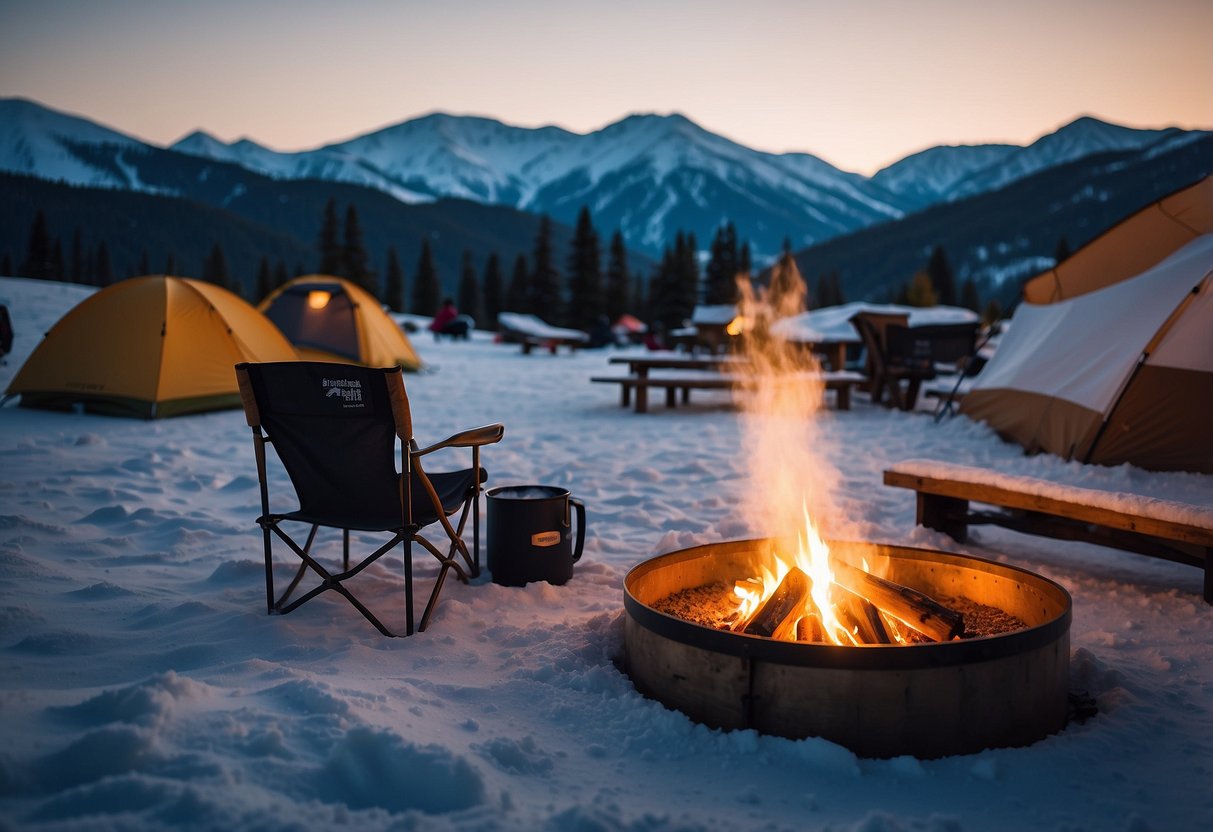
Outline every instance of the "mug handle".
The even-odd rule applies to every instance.
[[[581,501],[570,497],[568,502],[575,508],[577,519],[577,538],[575,548],[572,559],[575,564],[582,555],[585,538],[586,525],[585,522],[585,506]]]

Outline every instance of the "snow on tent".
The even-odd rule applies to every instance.
[[[262,300],[257,308],[284,333],[305,360],[352,362],[374,367],[400,366],[406,370],[419,370],[423,364],[405,334],[369,293],[346,279],[325,275],[308,275],[289,281]]]
[[[240,406],[240,399],[234,365],[244,361],[272,361],[299,360],[295,350],[280,332],[248,303],[227,290],[207,282],[171,276],[147,276],[122,281],[88,296],[56,323],[29,357],[6,390],[6,397],[20,394],[22,406],[67,410],[78,404],[91,412],[155,418]]]
[[[1030,452],[1042,450],[1070,459],[1110,465],[1126,462],[1151,470],[1182,470],[1213,473],[1213,294],[1213,232],[1196,237],[1141,274],[1052,304],[1021,303],[995,354],[961,402],[961,412],[989,424],[1004,437],[1020,443]]]

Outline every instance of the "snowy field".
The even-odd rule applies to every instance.
[[[1023,453],[962,416],[937,425],[924,413],[887,412],[859,398],[852,411],[823,414],[818,448],[839,472],[835,501],[868,539],[963,551],[1028,567],[1062,583],[1074,596],[1072,687],[1096,698],[1099,715],[1031,746],[935,760],[865,760],[832,743],[711,730],[640,696],[616,666],[622,643],[622,581],[629,567],[658,553],[701,543],[759,535],[738,507],[751,482],[738,454],[739,421],[725,394],[699,393],[693,406],[639,416],[619,407],[617,389],[587,381],[608,369],[604,352],[532,356],[484,338],[440,345],[420,334],[413,341],[432,372],[406,379],[422,444],[463,428],[501,420],[506,439],[483,453],[491,485],[531,483],[565,486],[588,505],[586,554],[565,587],[448,583],[430,630],[409,639],[386,640],[332,592],[287,617],[265,615],[256,475],[249,431],[237,410],[154,422],[2,408],[0,420],[0,829],[271,829],[327,828],[453,830],[752,830],[1206,830],[1213,822],[1213,610],[1201,601],[1199,570],[1123,552],[981,527],[966,546],[914,527],[914,495],[880,484],[884,467],[907,458],[944,460],[1096,489],[1131,492],[1213,506],[1213,477],[1090,467]],[[0,302],[10,305],[18,340],[0,379],[5,387],[45,330],[89,290],[71,286],[0,278]],[[392,604],[399,584],[384,560],[359,582],[375,608]],[[416,563],[422,590],[435,571],[419,552]]]

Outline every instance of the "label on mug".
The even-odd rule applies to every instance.
[[[531,537],[531,542],[533,546],[540,547],[548,547],[556,545],[562,541],[562,534],[558,531],[547,531],[534,534]]]

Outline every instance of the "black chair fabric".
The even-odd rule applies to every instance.
[[[408,635],[413,632],[411,558],[409,543],[416,540],[442,563],[441,570],[419,629],[425,628],[447,571],[453,568],[463,581],[469,576],[456,559],[462,557],[473,574],[478,570],[478,552],[474,564],[460,536],[469,511],[478,512],[477,498],[487,473],[477,465],[459,471],[425,474],[419,461],[411,462],[407,482],[399,472],[416,449],[411,436],[400,436],[402,426],[412,426],[399,368],[370,368],[357,365],[302,361],[236,365],[248,420],[258,444],[258,472],[262,490],[262,516],[257,520],[265,531],[267,598],[270,612],[288,613],[323,589],[336,589],[385,634],[394,635],[341,584],[398,544],[404,545]],[[265,446],[273,447],[293,486],[299,507],[289,512],[270,512],[265,457]],[[345,566],[341,573],[329,573],[309,552],[318,526],[345,529]],[[274,597],[271,531],[302,559],[303,564],[283,596]],[[350,568],[347,537],[350,530],[393,533],[392,540]],[[321,587],[291,603],[288,598],[308,568],[322,577]],[[448,539],[446,556],[419,533],[422,528],[440,522]],[[299,544],[280,527],[285,520],[311,525],[306,544]],[[444,519],[462,511],[457,529]],[[427,485],[436,493],[436,504]]]

